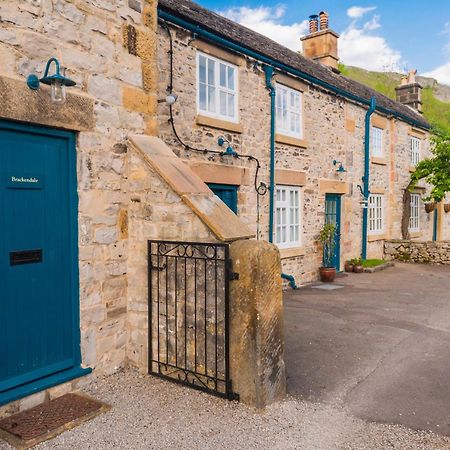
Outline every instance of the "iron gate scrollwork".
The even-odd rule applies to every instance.
[[[229,370],[229,297],[230,263],[227,244],[174,242],[170,241],[148,241],[149,293],[149,373],[174,381],[226,398],[235,399],[232,389]]]

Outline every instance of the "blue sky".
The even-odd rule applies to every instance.
[[[343,62],[374,70],[406,70],[417,67],[419,74],[427,73],[450,85],[450,0],[376,0],[372,1],[322,0],[282,0],[278,3],[265,0],[196,0],[201,5],[220,12],[237,21],[297,50],[297,36],[306,33],[306,20],[309,15],[325,9],[330,15],[330,27],[341,34],[340,49]]]

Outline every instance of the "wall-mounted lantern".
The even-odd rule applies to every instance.
[[[51,86],[51,98],[54,103],[63,103],[66,98],[66,86],[75,86],[76,82],[65,76],[65,68],[60,68],[59,62],[55,57],[48,60],[43,77],[39,79],[36,75],[30,74],[27,78],[27,84],[30,89],[34,90],[38,90],[41,83]],[[49,75],[50,64],[53,62],[55,66],[55,71],[53,75]]]
[[[345,173],[346,171],[346,170],[341,162],[337,160],[333,160],[333,165],[339,167],[336,170],[336,172],[341,173]]]
[[[226,149],[222,154],[222,156],[230,156],[237,157],[238,155],[236,151],[232,148],[228,140],[227,140],[223,137],[219,137],[218,140],[218,145],[222,147],[226,145],[225,144],[227,145]]]

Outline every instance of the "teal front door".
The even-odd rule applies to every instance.
[[[214,193],[217,196],[237,215],[237,194],[238,186],[234,185],[217,184],[209,183],[208,186]]]
[[[336,268],[337,271],[340,271],[340,248],[341,226],[341,196],[337,194],[326,194],[325,203],[325,224],[332,224],[336,225],[335,244],[334,253],[332,257],[331,265]]]
[[[80,348],[78,286],[76,164],[75,137],[73,133],[0,121],[0,366],[0,404],[7,402],[82,374],[80,367]]]

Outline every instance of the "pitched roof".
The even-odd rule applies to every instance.
[[[285,47],[262,35],[213,12],[189,0],[159,0],[158,8],[188,22],[199,26],[212,33],[272,59],[291,68],[304,73],[360,98],[369,101],[371,97],[376,97],[377,105],[409,118],[423,128],[429,128],[429,124],[424,117],[407,106],[393,100],[365,85],[334,72],[327,67]]]

